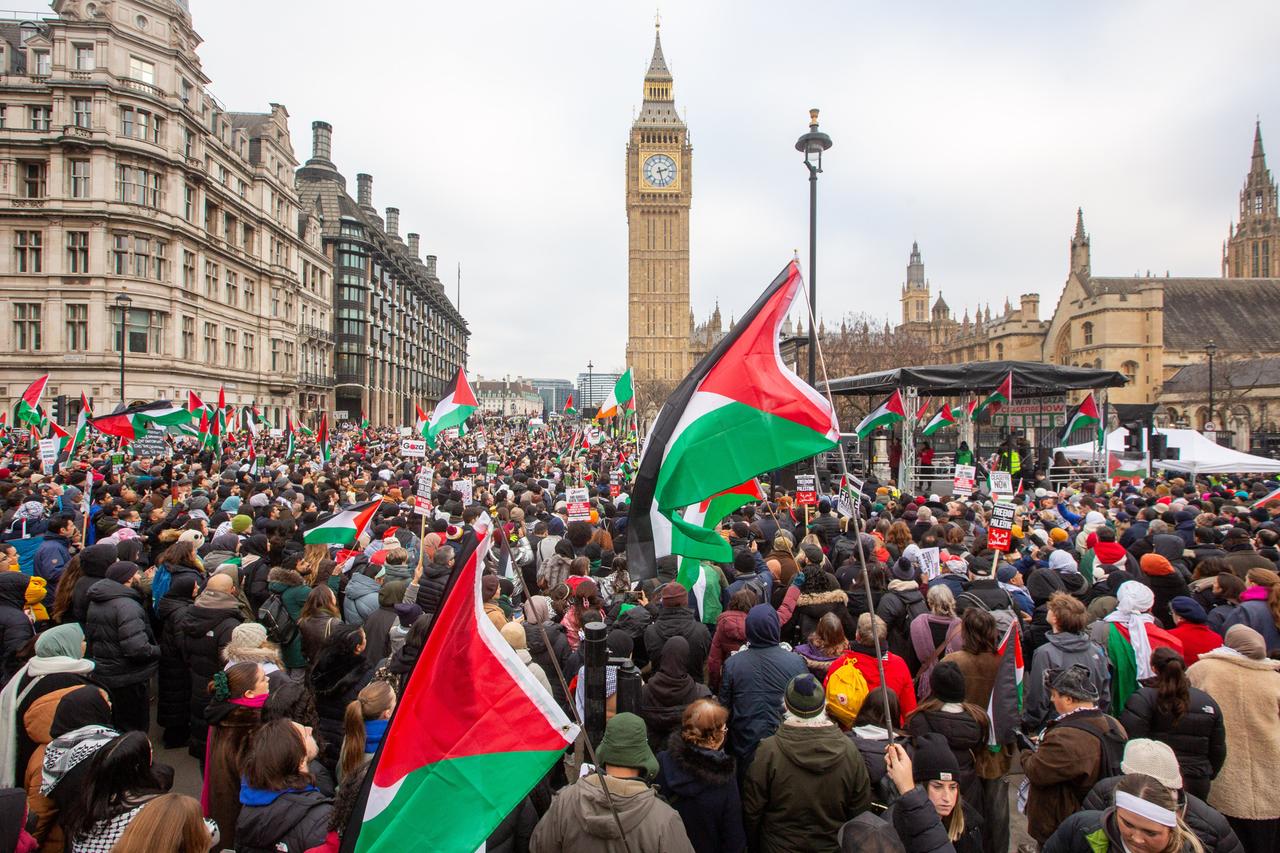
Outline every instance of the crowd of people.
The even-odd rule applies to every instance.
[[[259,440],[255,464],[234,444],[215,454],[177,440],[166,457],[138,459],[100,442],[54,474],[12,445],[0,458],[0,853],[131,853],[338,850],[369,768],[482,513],[490,514],[493,541],[483,579],[484,613],[568,716],[583,719],[586,626],[607,626],[606,728],[599,744],[577,743],[491,834],[488,851],[1013,851],[1020,823],[1042,851],[1273,853],[1280,843],[1280,658],[1280,502],[1258,504],[1277,484],[1247,479],[1154,478],[1122,487],[1083,478],[1060,488],[1028,481],[1003,552],[989,547],[993,505],[983,496],[918,495],[868,479],[851,518],[830,493],[808,508],[777,482],[719,524],[733,560],[701,564],[702,581],[691,590],[677,581],[679,558],[660,558],[655,578],[628,572],[628,481],[635,438],[605,429],[583,445],[566,424],[539,428],[492,419],[420,458],[402,458],[396,430],[335,430],[332,459],[286,459],[280,442]],[[304,544],[304,534],[337,508],[383,499],[360,540],[342,545]],[[638,707],[619,708],[617,668],[627,658],[645,679]],[[200,784],[180,791],[161,752],[184,749],[200,769]],[[590,516],[570,519],[566,488],[588,488]],[[1016,688],[999,677],[1007,656],[1019,654],[1025,670]],[[992,718],[1003,703],[1021,711],[1015,726],[998,734]]]

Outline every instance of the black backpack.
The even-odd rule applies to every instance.
[[[1113,721],[1108,721],[1108,726],[1105,732],[1101,732],[1096,728],[1085,721],[1094,717],[1093,713],[1083,717],[1070,717],[1057,725],[1061,727],[1070,728],[1085,732],[1097,738],[1100,744],[1100,763],[1098,780],[1123,775],[1124,772],[1121,767],[1126,739],[1118,725]],[[1097,716],[1106,719],[1104,712],[1098,711]]]
[[[266,629],[269,639],[282,647],[292,642],[298,636],[298,626],[285,605],[279,593],[271,593],[259,609],[257,614],[258,620]]]

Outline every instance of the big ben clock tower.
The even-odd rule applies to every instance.
[[[626,158],[626,205],[628,225],[628,327],[627,362],[638,382],[677,382],[685,377],[690,368],[689,224],[691,196],[691,153],[686,126],[676,113],[673,97],[673,80],[662,53],[660,34],[656,33],[652,59],[644,80],[643,106],[631,129]]]

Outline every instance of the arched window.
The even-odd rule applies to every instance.
[[[1129,361],[1125,361],[1121,366],[1121,371],[1129,382],[1133,382],[1136,379],[1139,366],[1137,362],[1131,360]]]
[[[1068,325],[1062,329],[1055,344],[1054,351],[1054,359],[1057,363],[1065,366],[1069,364],[1070,350],[1070,330]]]
[[[1085,322],[1082,326],[1083,345],[1088,346],[1093,344],[1093,324],[1090,322]]]
[[[1004,359],[1004,347],[1003,343],[997,343],[995,347],[995,360],[999,361]]]

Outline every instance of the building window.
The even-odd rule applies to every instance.
[[[41,131],[49,131],[51,123],[51,106],[29,106],[30,122],[30,126],[32,130]]]
[[[72,273],[88,274],[89,270],[88,261],[88,232],[78,231],[71,231],[66,233],[67,241],[67,272]]]
[[[1134,382],[1136,378],[1139,366],[1137,362],[1130,360],[1122,363],[1121,367],[1121,371],[1130,383]]]
[[[126,276],[142,279],[167,280],[167,242],[145,235],[132,235],[124,233],[114,233],[112,244],[112,270],[115,275]]]
[[[14,346],[17,351],[30,352],[40,351],[42,347],[41,340],[41,305],[37,303],[14,303],[13,307],[14,341]]]
[[[243,336],[243,367],[247,370],[253,370],[255,367],[255,335],[246,331]]]
[[[1262,214],[1264,205],[1264,199],[1263,192],[1260,190],[1255,192],[1253,210],[1254,214]]]
[[[167,241],[157,239],[154,242],[154,248],[152,272],[152,278],[157,281],[162,282],[167,282]]]
[[[166,314],[158,311],[133,308],[128,311],[128,319],[124,331],[129,353],[146,354],[163,354],[163,340]],[[116,312],[114,343],[114,350],[119,352],[121,345],[121,333],[119,312]]]
[[[70,303],[65,305],[65,316],[67,351],[86,351],[88,347],[88,305],[81,303]]]
[[[1261,259],[1261,277],[1271,277],[1272,273],[1269,246],[1269,241],[1262,242]]]
[[[252,255],[254,251],[255,237],[255,231],[249,224],[244,224],[242,234],[242,248],[248,254]]]
[[[224,362],[226,366],[230,367],[234,366],[238,341],[238,335],[235,329],[228,328],[224,328]]]
[[[207,322],[203,324],[203,357],[205,362],[211,365],[216,362],[216,348],[217,340],[215,324]]]
[[[7,105],[0,104],[0,129],[6,128],[6,122],[5,124],[7,109]],[[4,53],[0,50],[0,58]]]
[[[32,50],[34,74],[36,76],[49,76],[51,73],[51,55],[49,51],[45,50]]]
[[[185,289],[194,291],[196,286],[196,257],[194,252],[183,249],[182,280],[182,284]]]
[[[245,309],[252,311],[256,311],[256,283],[254,279],[248,278],[244,278],[244,284]]]
[[[69,160],[70,197],[77,199],[86,199],[90,197],[90,160]]]
[[[238,302],[238,277],[236,273],[229,269],[226,271],[225,290],[225,305],[232,307],[236,307]]]
[[[46,192],[47,163],[41,161],[21,161],[22,177],[22,196],[26,198],[45,198]]]
[[[76,44],[73,46],[74,52],[74,66],[75,70],[84,71],[90,71],[96,69],[95,52],[94,44]]]
[[[194,223],[194,214],[196,201],[195,194],[196,192],[194,187],[190,185],[184,185],[184,220]]]
[[[120,164],[117,168],[117,181],[118,197],[120,201],[155,208],[161,207],[163,199],[162,185],[162,176],[159,172],[139,167]]]
[[[15,236],[16,272],[23,273],[42,273],[42,231],[16,231]]]
[[[271,338],[271,369],[274,373],[280,370],[281,354],[281,340],[276,338]]]
[[[274,286],[271,290],[271,317],[280,317],[280,289]]]
[[[211,297],[215,295],[219,279],[220,269],[218,264],[210,261],[206,260],[205,265],[205,295]]]
[[[182,358],[186,361],[192,361],[195,357],[194,326],[195,320],[191,317],[184,316],[181,320],[181,346]]]
[[[155,64],[135,56],[131,56],[129,66],[129,78],[151,85],[155,84]]]
[[[1256,241],[1251,244],[1251,277],[1257,278],[1260,277],[1260,268],[1259,243]]]
[[[147,278],[150,270],[151,262],[151,240],[147,237],[135,236],[133,240],[133,274],[136,278],[143,279]]]
[[[158,145],[162,143],[163,125],[163,119],[148,111],[122,105],[120,109],[120,135],[153,143]]]
[[[1093,344],[1093,324],[1090,322],[1085,322],[1082,326],[1082,333],[1083,345],[1088,346]]]
[[[87,129],[91,127],[91,110],[92,102],[90,98],[73,98],[72,101],[74,125],[79,128]]]

